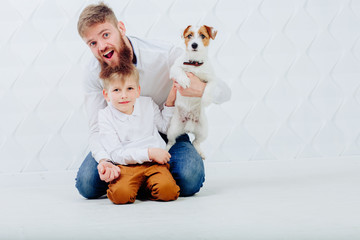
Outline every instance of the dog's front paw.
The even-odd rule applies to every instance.
[[[186,88],[190,87],[190,80],[185,74],[185,78],[184,76],[180,77],[177,79],[176,80],[179,84],[179,85],[185,89]]]

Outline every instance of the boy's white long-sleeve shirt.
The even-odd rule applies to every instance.
[[[109,106],[99,111],[98,117],[99,133],[100,141],[105,150],[113,161],[121,165],[136,164],[140,164],[151,161],[148,156],[148,148],[160,148],[165,149],[166,144],[158,132],[166,133],[169,123],[174,111],[174,107],[166,107],[161,111],[156,103],[154,103],[150,97],[140,97],[136,100],[133,113],[129,115],[123,113],[118,110],[109,103]]]
[[[128,37],[132,45],[137,61],[136,66],[139,72],[140,79],[139,80],[141,88],[141,96],[150,96],[157,105],[162,106],[166,100],[172,85],[172,82],[169,76],[170,68],[178,57],[183,53],[183,49],[162,41],[150,40],[144,40],[134,37]],[[97,59],[93,56],[86,70],[86,75],[84,81],[84,85],[85,99],[84,104],[89,120],[89,131],[90,129],[89,144],[90,150],[97,163],[102,159],[108,159],[113,160],[105,150],[99,140],[98,113],[100,109],[104,109],[107,105],[105,100],[102,94],[103,84],[99,77],[100,65]],[[230,99],[231,92],[228,86],[223,82],[219,80],[214,93],[214,103],[220,104]]]

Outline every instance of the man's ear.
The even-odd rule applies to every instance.
[[[118,24],[118,28],[123,36],[124,34],[125,36],[126,30],[125,24],[121,21],[119,21]]]
[[[110,101],[107,90],[105,89],[103,89],[103,95],[106,101],[109,102]]]

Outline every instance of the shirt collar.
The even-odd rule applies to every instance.
[[[133,53],[133,63],[137,68],[139,64],[140,66],[141,64],[139,60],[139,49],[137,43],[137,41],[131,41],[135,39],[132,37],[127,37],[132,47]]]
[[[108,105],[115,118],[121,120],[121,121],[125,121],[131,117],[133,116],[134,117],[141,116],[140,105],[139,101],[136,101],[134,106],[134,110],[132,114],[130,115],[123,113],[114,107],[111,103],[112,102],[108,102]]]

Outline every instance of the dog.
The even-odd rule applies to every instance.
[[[208,59],[208,48],[210,41],[215,39],[217,32],[211,27],[205,25],[201,26],[195,26],[189,25],[184,31],[182,37],[184,39],[186,48],[184,52],[174,63],[170,70],[170,78],[175,80],[182,87],[187,89],[190,85],[190,79],[187,77],[186,72],[190,72],[197,76],[202,81],[207,83],[202,97],[188,97],[182,96],[178,91],[175,103],[175,110],[168,129],[167,134],[168,139],[167,150],[169,150],[175,143],[177,137],[185,133],[193,133],[194,135],[193,145],[201,157],[205,160],[205,156],[200,147],[200,143],[204,141],[207,137],[207,120],[205,114],[204,108],[213,102],[213,89],[216,83],[216,80],[210,63]]]

